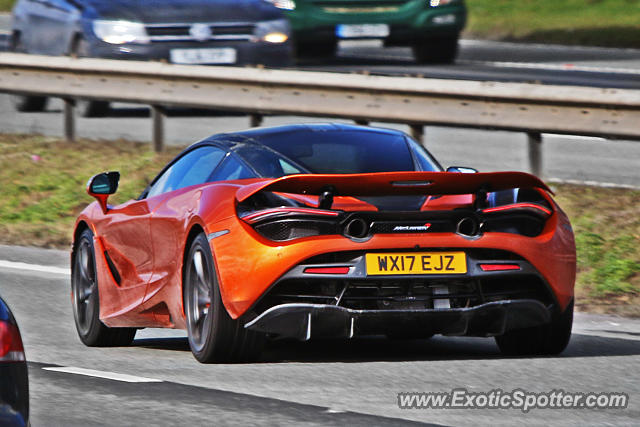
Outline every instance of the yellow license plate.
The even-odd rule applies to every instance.
[[[464,252],[413,252],[411,253],[372,253],[366,254],[366,267],[367,275],[418,275],[441,274],[463,274],[467,273],[466,256]]]

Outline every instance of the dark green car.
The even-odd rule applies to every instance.
[[[298,56],[326,56],[334,53],[339,40],[352,39],[383,39],[386,46],[407,45],[412,47],[417,61],[421,63],[450,63],[454,61],[457,51],[458,39],[466,21],[466,8],[463,0],[267,0],[285,11],[291,21]]]

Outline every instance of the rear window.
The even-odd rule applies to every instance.
[[[381,133],[339,131],[341,132],[317,132],[285,134],[277,134],[261,138],[262,143],[314,173],[336,174],[385,172],[400,171],[415,171],[413,160],[404,136]]]

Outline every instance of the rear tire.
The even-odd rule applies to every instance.
[[[572,301],[564,312],[554,317],[549,324],[510,331],[501,336],[494,337],[500,350],[504,355],[513,356],[548,355],[557,355],[564,351],[569,342],[571,334],[573,319],[574,303]]]
[[[454,63],[458,50],[458,35],[453,35],[455,36],[432,37],[414,41],[412,47],[416,62],[423,64],[450,64]]]
[[[136,333],[136,328],[110,328],[103,324],[99,318],[99,293],[95,260],[95,252],[93,242],[93,233],[87,228],[81,234],[74,247],[74,261],[72,273],[72,302],[75,324],[80,339],[85,345],[93,347],[103,347],[126,346],[131,345]]]
[[[110,103],[107,101],[76,101],[76,110],[78,115],[82,117],[89,118],[104,117],[109,113],[110,109]]]
[[[244,329],[242,321],[231,319],[222,301],[219,286],[212,255],[207,238],[203,234],[199,234],[192,242],[185,261],[183,285],[183,293],[189,345],[195,358],[202,363],[224,363],[253,361],[259,356],[263,346],[265,338],[264,334]]]
[[[21,112],[42,112],[46,110],[48,102],[48,97],[35,96],[11,95],[11,101],[16,111]]]

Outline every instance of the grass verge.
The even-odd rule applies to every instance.
[[[578,258],[578,274],[576,286],[577,308],[587,311],[614,313],[626,315],[640,316],[640,191],[562,185],[555,187],[557,191],[556,199],[571,219],[575,234]]]
[[[640,14],[640,0],[466,0],[469,10],[469,20],[465,33],[467,37],[472,37],[505,40],[581,45],[627,47],[640,47],[640,26],[637,18]]]
[[[85,193],[85,185],[89,177],[98,172],[118,169],[122,174],[120,190],[110,201],[117,203],[137,197],[164,164],[176,155],[179,149],[173,148],[161,155],[153,154],[148,144],[138,144],[125,141],[82,141],[75,143],[67,143],[54,138],[38,136],[0,135],[0,243],[62,248],[69,248],[74,221],[79,212],[93,200]],[[613,312],[640,317],[640,191],[560,185],[554,185],[558,202],[571,218],[576,235],[578,258],[577,300],[579,309],[600,312]]]
[[[138,144],[125,141],[110,141],[66,143],[55,138],[36,136],[0,135],[0,239],[3,243],[47,247],[68,247],[75,216],[92,200],[84,191],[88,178],[97,173],[109,170],[119,170],[122,174],[119,191],[109,202],[117,203],[137,197],[164,164],[177,154],[177,148],[160,155],[153,154],[148,144]]]

